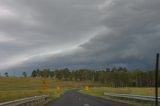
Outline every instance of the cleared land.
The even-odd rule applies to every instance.
[[[4,77],[0,77],[0,102],[1,102],[18,99],[21,98],[34,96],[36,95],[49,94],[50,98],[55,99],[53,98],[58,98],[65,90],[77,88],[81,89],[81,92],[94,96],[103,97],[103,93],[105,92],[112,93],[125,94],[144,95],[154,95],[154,88],[126,88],[121,88],[103,87],[99,87],[102,86],[106,86],[99,83],[88,82],[84,81],[63,81],[57,80],[50,78],[35,78],[27,77],[29,78],[19,77],[7,77],[9,78]],[[45,90],[43,90],[42,86],[42,82],[45,81],[46,81],[48,85],[47,89]],[[87,91],[84,87],[89,86],[89,88]],[[159,94],[160,96],[160,93]]]
[[[86,85],[90,85],[91,86],[96,85],[96,84],[89,82],[77,82],[79,83],[72,81],[62,81],[56,80],[49,78],[35,78],[27,77],[29,78],[19,77],[7,77],[9,78],[4,77],[0,77],[0,102],[9,101],[9,100],[13,100],[21,98],[34,96],[36,95],[49,94],[51,98],[55,98],[59,97],[59,95],[65,91],[65,90],[73,88],[82,88]],[[43,90],[42,83],[44,81],[46,81],[48,84],[48,86],[46,90]],[[56,88],[59,87],[58,89]]]

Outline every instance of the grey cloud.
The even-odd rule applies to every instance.
[[[1,7],[6,7],[0,11],[7,11],[15,15],[12,18],[9,13],[4,16],[0,17],[0,32],[5,33],[8,37],[13,38],[12,42],[0,42],[1,55],[0,57],[3,62],[9,62],[12,58],[21,57],[22,59],[27,57],[33,57],[30,55],[35,55],[44,54],[48,52],[53,52],[58,50],[62,50],[66,48],[72,48],[72,46],[77,45],[81,43],[85,40],[91,37],[90,33],[94,32],[94,30],[98,28],[97,23],[98,21],[95,16],[100,14],[96,10],[95,12],[97,3],[101,3],[101,1],[97,2],[96,0],[92,2],[89,0],[88,2],[84,0],[81,2],[73,0],[67,0],[69,1],[61,0],[52,0],[54,1],[47,0],[43,1],[43,0],[36,1],[38,0],[19,0],[16,2],[9,0],[1,1]],[[32,61],[32,59],[29,60]]]
[[[99,48],[97,50],[99,54],[104,52],[105,54],[110,56],[112,60],[117,61],[121,60],[122,61],[126,59],[126,60],[131,61],[137,60],[138,61],[136,62],[144,60],[143,61],[144,64],[151,63],[152,60],[155,54],[155,53],[160,51],[160,47],[157,45],[160,45],[159,40],[160,39],[159,26],[160,24],[158,19],[160,18],[158,4],[160,4],[160,1],[156,0],[151,1],[149,0],[142,0],[128,1],[124,0],[120,1],[113,0],[110,7],[104,8],[107,12],[105,17],[103,21],[101,22],[105,23],[104,25],[111,30],[110,33],[105,33],[99,36],[98,36],[86,44],[85,44],[81,47],[87,48],[94,47],[91,49],[95,48]],[[106,61],[108,58],[107,56]],[[105,47],[103,46],[106,45]]]
[[[14,9],[13,10],[18,12],[23,17],[24,12],[27,8],[28,16],[30,17],[25,20],[21,19],[6,19],[0,20],[0,31],[7,33],[10,37],[14,36],[15,41],[12,45],[4,43],[0,46],[4,51],[0,53],[5,54],[5,57],[12,57],[22,55],[32,57],[27,60],[22,62],[20,65],[18,64],[14,66],[15,70],[40,68],[47,67],[55,68],[56,67],[90,67],[94,68],[100,66],[106,67],[111,65],[120,64],[126,64],[127,67],[147,67],[153,66],[154,63],[155,53],[160,51],[159,43],[160,35],[160,23],[159,21],[160,17],[160,13],[159,9],[160,1],[158,0],[118,0],[103,0],[99,1],[95,0],[80,0],[82,1],[74,0],[55,0],[51,1],[49,0],[45,1],[41,0],[38,3],[36,0],[30,1],[22,0],[17,3],[8,1],[9,2],[3,3]],[[47,52],[55,51],[62,50],[62,52],[55,54],[47,54]],[[46,55],[37,55],[40,54],[46,53]],[[2,55],[0,58],[4,59]],[[22,8],[22,11],[18,10]],[[14,48],[15,50],[10,49]]]

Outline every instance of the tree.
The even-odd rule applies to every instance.
[[[134,86],[142,87],[142,75],[145,73],[141,73],[143,72],[138,69],[136,69],[132,71],[131,75]]]
[[[49,77],[61,80],[70,81],[88,81],[99,82],[104,84],[108,86],[117,87],[149,87],[154,86],[154,71],[152,70],[144,70],[144,71],[137,69],[130,71],[127,68],[123,67],[114,67],[111,69],[107,68],[103,70],[98,70],[82,69],[72,70],[65,68],[66,69],[51,70],[47,69],[39,70],[41,69],[33,70],[32,73],[31,77],[40,77],[47,78]],[[24,73],[23,74],[24,76]],[[160,75],[159,76],[160,78]],[[160,83],[159,84],[160,86]]]
[[[36,70],[33,70],[31,75],[32,77],[36,77],[37,75]]]
[[[25,72],[24,72],[21,74],[25,77],[27,77],[27,73]]]
[[[3,74],[7,77],[9,77],[8,72],[6,72]]]

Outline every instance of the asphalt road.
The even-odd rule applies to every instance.
[[[116,102],[115,102],[108,100],[103,99],[91,96],[79,93],[78,91],[74,90],[70,91],[69,91],[65,93],[58,99],[47,104],[46,106],[131,106],[133,105],[124,104]]]

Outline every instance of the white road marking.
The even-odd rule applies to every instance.
[[[84,106],[91,106],[88,104],[84,104]]]

